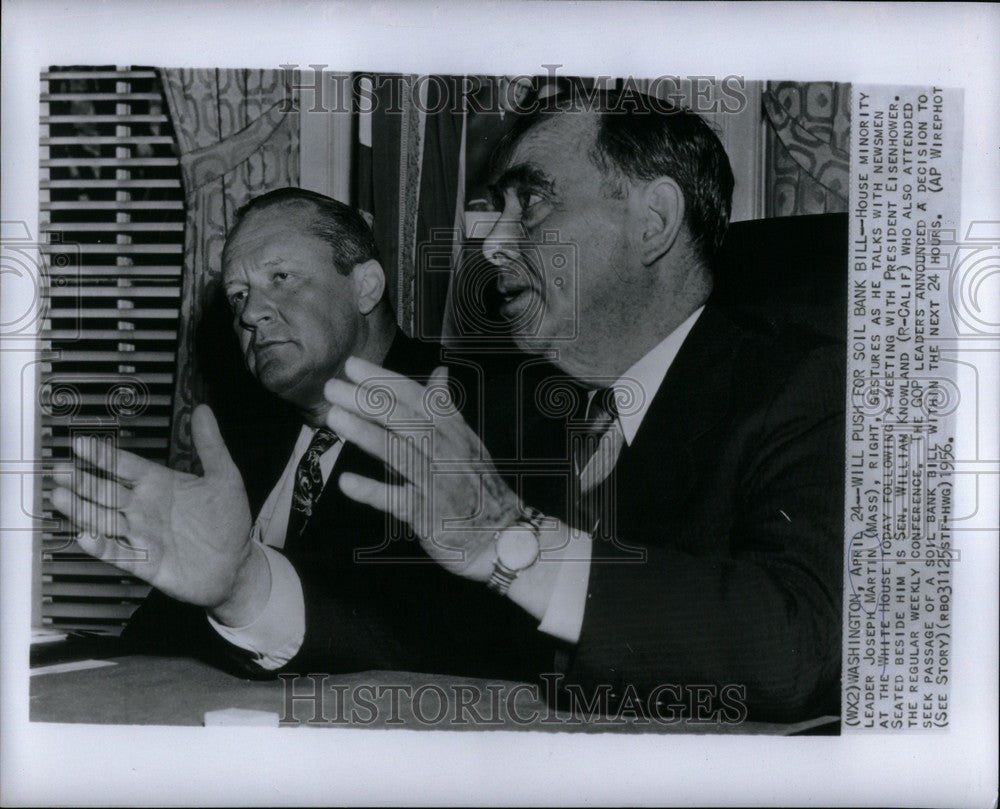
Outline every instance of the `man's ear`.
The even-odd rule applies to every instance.
[[[641,229],[639,249],[640,259],[645,266],[650,266],[671,249],[678,237],[684,220],[685,204],[683,193],[676,181],[669,177],[660,177],[648,182],[640,191],[637,201],[641,207],[639,212]]]
[[[385,273],[380,263],[373,258],[365,262],[356,265],[352,270],[351,274],[354,285],[358,310],[363,315],[368,315],[379,303],[382,299],[386,284]]]

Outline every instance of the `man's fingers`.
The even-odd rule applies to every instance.
[[[102,506],[79,497],[66,488],[58,487],[53,490],[51,497],[52,505],[69,519],[72,524],[78,529],[101,535],[115,536],[128,536],[129,526],[124,514],[120,511]]]
[[[433,416],[455,416],[458,412],[454,403],[448,383],[448,369],[444,366],[437,366],[430,376],[423,395],[423,406],[426,412]]]
[[[200,459],[205,473],[212,476],[229,474],[235,470],[235,466],[224,442],[216,420],[210,408],[205,405],[199,405],[193,410],[191,423],[193,444]]]
[[[330,429],[337,433],[340,438],[355,444],[368,453],[387,463],[387,433],[385,429],[367,421],[363,418],[335,404],[327,412],[326,422]]]
[[[397,486],[383,483],[346,471],[338,478],[338,484],[344,494],[352,499],[394,516],[398,520],[412,525],[413,506],[416,495],[411,486]]]
[[[449,547],[439,544],[435,541],[431,514],[418,489],[410,485],[396,486],[379,482],[353,473],[345,472],[338,478],[338,484],[345,495],[357,501],[389,514],[401,522],[408,524],[416,534],[422,546],[432,558],[442,563],[461,563],[466,551],[460,547]]]
[[[157,465],[125,450],[117,450],[111,437],[88,436],[74,438],[73,449],[76,456],[118,479],[127,482],[137,481],[144,474],[157,467]]]
[[[429,415],[421,406],[423,388],[416,383],[411,383],[416,389],[407,389],[405,385],[392,380],[379,378],[366,380],[357,384],[337,379],[331,379],[325,385],[324,394],[327,401],[377,424],[390,427],[401,422],[409,424],[418,420],[428,420]]]
[[[423,404],[425,389],[420,383],[410,378],[388,370],[356,357],[350,357],[345,365],[345,373],[352,389],[341,394],[345,396],[349,393],[355,398],[353,403],[337,400],[339,404],[368,418],[385,423],[386,419],[399,420],[425,419],[430,416]]]
[[[87,531],[82,531],[76,535],[75,540],[80,549],[91,556],[101,559],[109,552],[109,546],[114,545],[115,539],[102,534],[98,534]]]
[[[67,489],[57,488],[52,493],[52,505],[69,517],[71,523],[79,532],[74,539],[82,551],[123,571],[151,583],[156,567],[150,564],[150,549],[142,538],[138,536],[134,526],[129,526],[127,517],[121,512],[101,507],[75,497]]]
[[[75,467],[73,471],[69,476],[69,488],[82,499],[104,506],[116,509],[121,509],[127,506],[131,497],[131,493],[129,489],[111,478],[102,478],[85,471],[79,467]]]
[[[326,382],[324,388],[324,396],[330,404],[359,415],[366,415],[359,405],[359,394],[358,385],[335,378]],[[383,417],[378,422],[384,424],[387,418]]]
[[[447,386],[448,376],[448,371],[446,366],[439,366],[434,369],[429,378],[428,383],[428,388],[432,385],[440,385]]]
[[[82,531],[75,537],[75,541],[82,551],[100,560],[108,563],[131,575],[137,576],[145,581],[149,581],[150,568],[147,562],[149,557],[145,551],[134,547],[123,539],[87,531]]]
[[[431,445],[429,436],[420,437],[391,432],[333,404],[328,412],[326,420],[328,426],[344,440],[353,443],[366,452],[388,465],[408,480],[416,482],[421,479],[421,470],[426,462],[422,454],[430,455]]]
[[[346,378],[356,384],[372,378],[380,379],[390,382],[409,382],[413,384],[417,384],[405,376],[389,370],[356,356],[351,356],[346,360],[344,369]]]
[[[393,429],[400,427],[405,429],[416,423],[432,424],[444,430],[453,429],[454,417],[459,416],[447,383],[447,371],[440,367],[431,376],[426,387],[414,381],[397,376],[393,379],[381,378],[368,378],[356,384],[338,379],[331,379],[325,385],[324,394],[327,401],[374,423]]]

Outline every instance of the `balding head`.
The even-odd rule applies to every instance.
[[[603,193],[624,197],[627,181],[648,181],[665,176],[675,180],[683,193],[685,204],[685,223],[690,241],[706,267],[710,265],[724,238],[730,218],[734,180],[729,160],[719,138],[701,116],[664,100],[639,94],[604,91],[586,97],[574,96],[564,101],[546,106],[520,118],[493,155],[494,173],[501,173],[519,143],[529,131],[552,124],[555,119],[561,119],[567,133],[578,132],[580,137],[590,137],[589,157],[604,175]]]

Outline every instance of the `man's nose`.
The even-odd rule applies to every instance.
[[[239,320],[241,326],[246,329],[254,329],[263,323],[270,321],[274,316],[273,306],[266,296],[257,291],[248,291],[245,305],[240,313]]]
[[[520,252],[520,244],[524,239],[525,235],[522,223],[514,217],[501,215],[494,224],[484,240],[482,250],[484,257],[494,265],[500,265],[506,260],[515,260]]]

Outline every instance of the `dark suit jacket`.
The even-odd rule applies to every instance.
[[[620,697],[630,683],[642,699],[660,685],[743,686],[750,719],[788,721],[839,711],[845,389],[843,348],[808,332],[780,329],[769,323],[736,323],[710,304],[692,329],[653,400],[632,445],[624,448],[606,486],[612,486],[614,506],[594,547],[582,633],[569,664],[566,681],[582,685],[588,694],[605,683]]]

